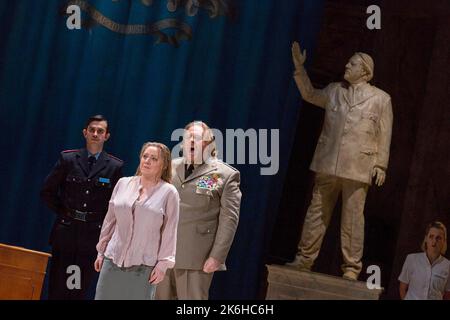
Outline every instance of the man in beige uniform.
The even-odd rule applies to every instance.
[[[342,268],[344,279],[356,280],[361,272],[364,237],[364,206],[368,188],[374,177],[376,185],[380,186],[384,183],[388,164],[393,117],[390,95],[368,83],[373,76],[374,64],[372,58],[364,53],[355,53],[346,65],[344,78],[346,82],[332,83],[322,90],[314,89],[303,66],[306,56],[306,52],[301,53],[300,46],[294,41],[292,51],[295,68],[294,78],[304,100],[325,109],[325,119],[310,169],[316,173],[312,200],[306,215],[296,258],[290,265],[295,266],[302,270],[310,270],[319,253],[323,238],[339,194],[342,193],[341,244],[344,262]]]
[[[173,160],[172,164],[173,176],[173,183],[179,192],[180,198],[180,211],[177,240],[176,261],[174,269],[168,270],[165,279],[157,286],[156,299],[207,300],[210,286],[214,272],[226,270],[225,261],[233,240],[238,223],[241,198],[240,183],[240,173],[234,168],[215,158],[215,148],[214,137],[210,128],[204,122],[196,121],[186,125],[183,141],[183,157]]]

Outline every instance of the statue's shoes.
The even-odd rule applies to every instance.
[[[285,264],[286,266],[293,267],[301,271],[311,272],[311,267],[306,266],[303,262],[302,263],[299,256],[295,256],[297,257],[291,262]]]

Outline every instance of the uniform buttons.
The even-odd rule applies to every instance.
[[[75,181],[75,178],[73,178],[72,181]]]
[[[87,204],[85,203],[84,202],[83,207],[87,207]]]
[[[92,181],[90,180],[92,179],[87,179],[88,182]]]
[[[183,183],[181,186],[184,190],[184,186],[185,187]]]
[[[86,190],[86,194],[89,194],[90,193],[89,190]]]
[[[208,228],[207,233],[210,233],[210,229],[209,230]]]

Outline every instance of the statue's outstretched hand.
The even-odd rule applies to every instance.
[[[306,49],[305,51],[304,49],[302,54],[300,46],[298,42],[294,41],[292,45],[292,55],[294,64],[296,69],[298,70],[304,63],[306,59]]]
[[[376,167],[373,169],[372,176],[373,177],[375,177],[375,183],[377,186],[381,186],[384,184],[386,176],[386,172],[382,168]]]

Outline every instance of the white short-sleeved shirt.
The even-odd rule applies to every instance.
[[[404,300],[442,300],[445,291],[450,291],[450,261],[441,255],[432,265],[431,265],[425,253],[421,253],[409,254],[406,259],[399,277],[398,280],[408,285],[408,289]]]

